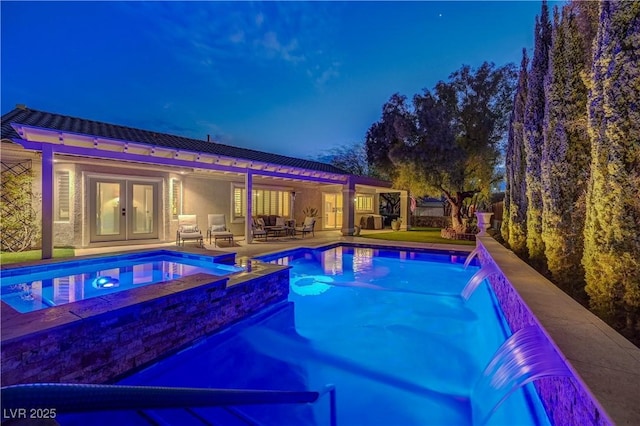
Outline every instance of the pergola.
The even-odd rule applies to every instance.
[[[134,163],[186,170],[210,172],[221,174],[233,174],[243,176],[246,189],[246,217],[252,217],[252,190],[255,177],[261,177],[277,180],[316,183],[342,186],[343,200],[343,221],[341,231],[343,235],[353,235],[355,230],[355,210],[353,201],[358,188],[378,192],[399,192],[401,196],[401,205],[402,229],[407,229],[408,217],[408,191],[393,190],[390,183],[373,178],[314,170],[298,167],[258,161],[164,146],[59,130],[18,123],[10,123],[19,137],[7,139],[29,151],[40,153],[42,170],[41,177],[42,199],[42,259],[52,258],[53,252],[54,183],[54,163],[56,156],[115,161],[121,163]],[[245,236],[247,243],[251,243],[251,222],[245,219]]]

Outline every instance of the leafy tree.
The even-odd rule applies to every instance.
[[[528,57],[525,48],[523,53],[510,125],[506,158],[507,187],[505,193],[505,199],[503,221],[501,230],[503,237],[513,251],[522,256],[526,253],[526,218],[527,208],[526,185],[526,161],[524,147],[524,116],[528,85],[527,81],[528,75],[527,69],[528,65]]]
[[[586,274],[586,290],[589,295],[592,309],[609,320],[622,320],[628,334],[637,333],[640,314],[640,113],[638,106],[640,99],[640,69],[638,65],[640,46],[640,2],[611,1],[600,3],[600,23],[594,50],[594,60],[591,76],[591,87],[588,95],[589,131],[591,142],[591,175],[588,187],[583,264]]]
[[[366,140],[367,159],[374,169],[384,171],[394,182],[396,186],[407,189],[415,196],[444,196],[450,204],[453,227],[459,232],[463,232],[462,211],[464,200],[481,191],[488,195],[499,156],[499,145],[506,133],[513,95],[515,72],[512,65],[496,68],[494,64],[485,62],[476,70],[466,65],[450,75],[448,82],[439,82],[432,91],[427,90],[415,96],[410,105],[405,96],[394,94],[384,106],[381,120],[373,124],[367,133]]]
[[[408,134],[413,133],[413,129],[405,128],[412,125],[413,117],[406,104],[407,97],[397,93],[392,95],[390,99],[383,107],[381,120],[373,124],[368,131],[365,142],[365,146],[367,162],[374,174],[384,179],[394,180],[394,165],[389,155],[391,148],[395,146],[404,144]]]
[[[544,243],[542,239],[542,211],[543,207],[542,198],[541,160],[543,141],[543,125],[545,105],[544,80],[548,69],[548,56],[551,43],[552,32],[547,3],[543,0],[540,16],[536,18],[534,51],[528,81],[528,88],[524,122],[525,134],[526,174],[527,208],[527,245],[529,257],[533,264],[543,269],[545,262],[544,253]]]
[[[330,164],[343,170],[351,174],[361,176],[367,176],[371,174],[368,166],[365,148],[363,143],[354,143],[356,144],[342,146],[337,148],[320,158],[320,161],[327,159]]]

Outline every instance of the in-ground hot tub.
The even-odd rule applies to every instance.
[[[286,266],[271,265],[256,261],[243,261],[241,269],[215,262],[235,263],[235,253],[226,253],[220,256],[205,256],[179,252],[165,251],[172,255],[178,269],[189,270],[192,275],[174,276],[168,280],[150,285],[131,284],[133,288],[110,292],[116,286],[106,287],[107,292],[96,296],[20,313],[4,301],[0,302],[0,315],[2,319],[0,343],[2,347],[0,363],[2,386],[24,383],[61,382],[70,383],[102,383],[110,381],[131,370],[139,368],[165,354],[173,352],[198,339],[278,301],[286,299],[289,285],[289,272]],[[92,256],[62,261],[39,262],[37,266],[23,266],[3,268],[3,285],[5,277],[21,275],[19,271],[44,272],[33,268],[64,269],[84,268],[91,264],[113,267],[110,261],[121,256]],[[82,273],[95,274],[88,284],[92,291],[99,289],[93,287],[116,282],[105,277],[120,279],[129,272],[130,265],[116,278],[112,273],[98,276],[96,271]],[[148,260],[158,255],[159,251],[128,253],[124,258],[137,257]],[[225,274],[216,276],[212,268]],[[204,270],[191,269],[195,266]]]
[[[81,260],[75,259],[51,264],[12,268],[0,270],[1,290],[1,299],[19,312],[24,313],[96,297],[153,284],[175,280],[187,276],[202,273],[218,276],[225,276],[243,271],[242,267],[218,263],[216,257],[191,254],[166,250],[152,251],[101,257]]]

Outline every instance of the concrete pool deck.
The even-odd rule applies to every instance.
[[[343,237],[340,231],[316,231],[315,237],[278,238],[266,241],[260,240],[255,240],[250,244],[246,244],[243,238],[235,239],[233,244],[222,243],[218,246],[205,242],[203,249],[192,243],[186,243],[184,247],[179,247],[172,243],[168,243],[128,246],[85,248],[75,250],[76,256],[110,253],[132,250],[159,248],[165,248],[173,250],[184,250],[196,253],[210,254],[235,252],[237,258],[246,257],[253,257],[280,251],[288,250],[300,247],[306,247],[311,248],[339,242],[345,242],[410,248],[433,249],[437,250],[470,252],[476,247],[468,245],[403,242],[398,242],[358,237]],[[362,231],[365,235],[392,232],[389,228],[382,230],[372,230]]]

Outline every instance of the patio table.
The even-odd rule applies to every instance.
[[[289,230],[285,227],[279,226],[272,226],[270,227],[265,227],[265,229],[269,235],[276,237],[282,236],[282,234],[287,235]]]

